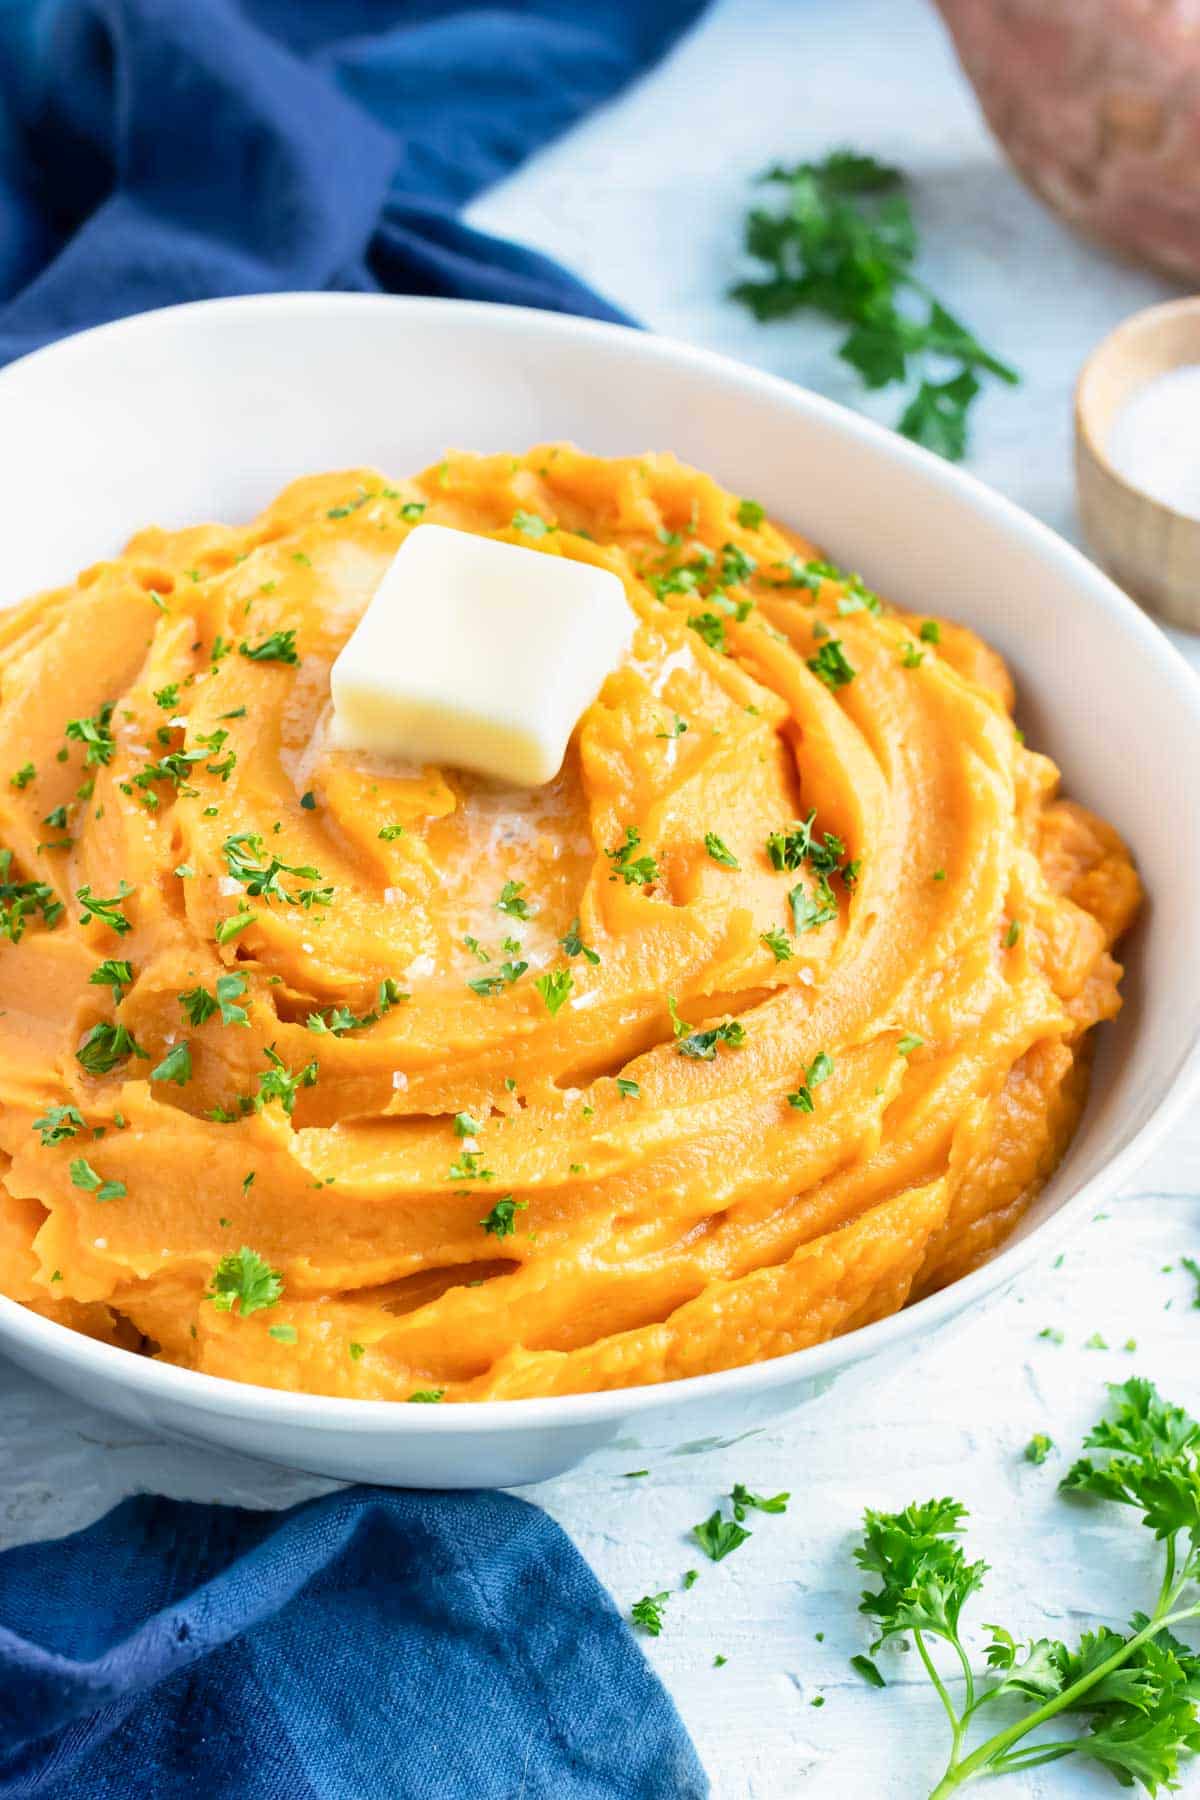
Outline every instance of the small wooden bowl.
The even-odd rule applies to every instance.
[[[1152,307],[1133,315],[1104,340],[1091,355],[1078,378],[1075,399],[1075,446],[1077,497],[1084,533],[1095,557],[1125,590],[1150,610],[1178,626],[1200,631],[1200,519],[1182,514],[1134,486],[1112,466],[1106,448],[1116,414],[1131,394],[1151,379],[1175,367],[1200,362],[1200,299],[1199,295]]]

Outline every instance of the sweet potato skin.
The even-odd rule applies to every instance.
[[[1143,0],[936,0],[989,125],[1020,175],[1043,200],[1075,227],[1121,253],[1184,281],[1200,281],[1200,18],[1190,0],[1162,0],[1148,7]]]

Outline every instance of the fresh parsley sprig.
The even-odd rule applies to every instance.
[[[967,448],[967,412],[981,389],[981,374],[1016,384],[1018,373],[983,347],[973,333],[950,313],[913,272],[919,241],[899,170],[866,155],[838,149],[819,161],[772,167],[759,179],[783,192],[783,209],[752,208],[745,223],[745,249],[766,270],[729,290],[761,322],[787,317],[808,308],[849,327],[838,351],[871,389],[918,380],[897,425],[903,434],[950,460],[961,460]],[[909,297],[918,304],[901,306],[901,296]]]
[[[1200,1656],[1173,1634],[1173,1626],[1200,1618],[1200,1425],[1181,1408],[1163,1401],[1149,1381],[1134,1379],[1110,1388],[1112,1408],[1087,1437],[1084,1447],[1102,1454],[1077,1460],[1059,1486],[1065,1491],[1131,1506],[1164,1547],[1161,1583],[1151,1613],[1135,1613],[1125,1634],[1104,1626],[1083,1634],[1076,1649],[1052,1639],[1018,1640],[1005,1628],[990,1624],[986,1679],[973,1670],[959,1631],[964,1604],[983,1585],[987,1564],[969,1561],[959,1539],[967,1512],[955,1499],[932,1500],[891,1514],[868,1511],[856,1560],[880,1585],[864,1592],[861,1608],[878,1626],[876,1645],[909,1632],[951,1723],[951,1751],[946,1769],[929,1800],[943,1800],[974,1777],[1024,1771],[1077,1754],[1104,1765],[1124,1787],[1139,1785],[1151,1795],[1176,1786],[1182,1760],[1200,1751]],[[967,1734],[978,1713],[1001,1698],[1026,1710],[973,1749],[967,1749]],[[963,1693],[957,1701],[935,1663],[930,1646],[939,1640],[951,1649],[962,1671]],[[1070,1720],[1065,1734],[1022,1742],[1041,1727]]]

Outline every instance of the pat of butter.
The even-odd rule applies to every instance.
[[[636,621],[618,576],[591,565],[434,524],[422,524],[406,538],[330,674],[333,703],[332,742],[339,747],[468,769],[521,786],[542,785],[558,773],[572,729],[630,643]]]

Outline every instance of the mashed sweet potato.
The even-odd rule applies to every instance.
[[[75,1329],[233,1379],[330,1394],[455,1400],[544,1395],[668,1380],[785,1354],[876,1319],[976,1265],[1001,1241],[1063,1153],[1084,1101],[1089,1029],[1119,1007],[1113,945],[1136,911],[1139,881],[1114,831],[1057,794],[1057,770],[1020,741],[1003,664],[961,626],[898,613],[708,479],[666,457],[603,461],[555,446],[519,458],[460,455],[397,487],[368,470],[297,481],[251,526],[142,531],[120,557],[0,618],[0,1292]],[[367,766],[326,746],[329,668],[397,547],[418,517],[495,535],[616,571],[639,621],[633,649],[580,722],[560,775],[544,790],[502,792],[450,769]]]

